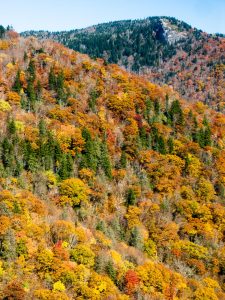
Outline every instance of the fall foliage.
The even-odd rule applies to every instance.
[[[139,76],[127,72],[116,65],[105,64],[103,60],[91,60],[88,56],[78,53],[52,41],[39,41],[34,38],[24,38],[12,35],[1,40],[0,55],[0,261],[0,299],[91,299],[95,300],[116,299],[124,300],[133,299],[225,299],[224,275],[225,271],[225,209],[224,205],[225,189],[225,116],[206,105],[186,101],[169,86],[160,87]]]

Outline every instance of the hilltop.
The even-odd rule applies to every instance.
[[[170,85],[187,99],[194,101],[201,101],[212,106],[216,109],[220,110],[224,110],[225,94],[224,86],[225,86],[224,71],[225,58],[224,54],[225,48],[225,38],[221,35],[213,35],[205,33],[183,22],[171,17],[152,17],[142,20],[133,20],[119,21],[96,25],[84,29],[59,32],[35,31],[31,31],[22,33],[23,37],[32,35],[42,39],[52,39],[57,41],[72,49],[89,55],[93,58],[102,58],[109,63],[116,63],[128,70],[141,74],[145,74],[149,80],[161,85],[165,83]]]
[[[0,299],[54,299],[91,299],[95,300],[118,299],[124,300],[133,299],[223,299],[225,295],[224,277],[225,271],[225,209],[224,205],[225,177],[225,117],[201,102],[187,101],[169,86],[160,86],[150,82],[144,77],[129,73],[115,64],[106,64],[102,58],[94,60],[85,54],[81,54],[52,41],[19,37],[15,32],[8,30],[0,41],[0,291]]]

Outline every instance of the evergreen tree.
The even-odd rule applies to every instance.
[[[28,109],[29,110],[33,111],[35,107],[36,97],[36,95],[33,83],[34,82],[30,81],[28,83],[27,89],[28,105],[29,106]]]
[[[145,127],[141,127],[139,130],[139,135],[142,147],[145,148],[146,148],[147,144],[147,136]]]
[[[144,116],[148,123],[150,124],[151,118],[150,119],[150,115],[152,108],[152,103],[150,99],[148,98],[145,103],[146,107],[144,114]]]
[[[169,98],[168,94],[166,94],[165,105],[165,114],[167,118],[169,114]]]
[[[98,158],[96,149],[95,142],[92,140],[91,135],[88,129],[84,128],[82,131],[82,135],[85,140],[85,147],[83,151],[82,152],[82,160],[80,166],[80,168],[89,168],[96,172],[97,170],[98,162]]]
[[[28,81],[33,82],[35,81],[36,77],[36,70],[35,65],[33,60],[30,60],[27,71],[28,71],[28,76],[29,74],[28,78]]]
[[[33,172],[37,171],[37,170],[39,166],[37,157],[37,153],[35,151],[32,147],[30,142],[26,140],[23,144],[23,151],[24,169]]]
[[[164,140],[162,136],[160,136],[158,140],[158,151],[162,154],[166,154],[166,148]]]
[[[11,118],[7,120],[7,131],[10,136],[15,134],[16,132],[16,126],[15,122],[13,118]]]
[[[4,38],[6,30],[5,29],[1,24],[0,26],[0,39]]]
[[[173,139],[174,138],[170,137],[167,142],[168,148],[169,153],[172,154],[174,150],[174,144]]]
[[[106,141],[103,141],[102,145],[101,143],[101,166],[104,171],[105,175],[110,179],[112,178],[112,173],[111,164],[108,152],[107,144]]]
[[[14,159],[13,154],[13,147],[9,140],[5,137],[2,142],[2,153],[1,157],[4,168],[12,168],[13,160]]]
[[[198,142],[198,124],[197,120],[195,116],[193,116],[193,125],[192,134],[192,138],[194,142]]]
[[[139,231],[137,227],[133,227],[135,228],[132,228],[130,234],[129,245],[137,248],[141,250],[143,247],[143,243],[142,238]]]
[[[211,131],[208,125],[205,129],[204,134],[204,142],[205,146],[211,146],[212,142],[211,135]]]
[[[131,189],[128,189],[127,196],[126,195],[127,200],[126,198],[127,202],[126,200],[128,206],[131,205],[135,205],[136,203],[136,195],[133,189],[129,188]]]
[[[23,59],[24,57],[24,62],[26,62],[28,58],[27,52],[24,52],[24,56]]]
[[[69,178],[73,169],[73,160],[71,156],[72,155],[67,154],[63,154],[60,162],[60,166],[58,172],[59,175],[62,180]]]
[[[37,85],[37,90],[36,97],[39,102],[41,99],[42,90],[42,86],[40,80],[38,80]]]
[[[157,98],[154,103],[154,111],[156,115],[159,115],[160,111],[160,104]]]
[[[49,80],[49,86],[51,90],[54,90],[56,87],[56,77],[54,73],[53,68],[50,69],[49,77],[48,82]]]
[[[127,165],[127,160],[126,153],[123,149],[121,154],[120,161],[120,167],[125,169]]]
[[[14,83],[12,87],[12,90],[18,93],[20,93],[22,87],[20,79],[20,70],[18,70],[16,76]]]
[[[56,82],[56,87],[58,100],[60,104],[65,101],[64,83],[64,74],[62,70],[57,77]]]
[[[107,262],[106,267],[106,271],[108,275],[114,283],[115,282],[116,282],[117,273],[116,269],[115,269],[112,261],[111,260]]]
[[[178,100],[174,100],[172,103],[172,104],[169,111],[169,118],[170,124],[174,125],[172,126],[179,125],[183,125],[184,119],[183,112],[179,101]]]
[[[89,101],[88,100],[89,105],[89,109],[90,108],[92,112],[96,112],[96,106],[97,100],[99,96],[99,92],[95,90],[92,90],[90,94]]]
[[[158,151],[159,147],[158,149],[158,142],[159,138],[158,129],[156,127],[152,127],[151,133],[152,147],[153,150]]]
[[[46,124],[44,120],[45,119],[41,119],[39,122],[38,127],[39,128],[39,132],[40,136],[45,136],[46,132],[47,134]]]

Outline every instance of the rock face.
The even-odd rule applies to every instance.
[[[188,38],[188,34],[187,31],[179,31],[179,27],[177,26],[172,25],[166,18],[162,18],[161,20],[165,38],[169,44],[174,44],[179,41],[182,40],[184,40]]]

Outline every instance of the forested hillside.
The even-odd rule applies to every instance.
[[[143,77],[128,73],[117,65],[105,63],[103,59],[92,60],[87,55],[81,54],[51,41],[40,41],[34,38],[22,38],[9,29],[0,41],[0,299],[33,299],[46,300],[91,299],[95,300],[118,299],[171,299],[216,300],[225,298],[225,206],[225,117],[201,102],[190,102],[185,100],[169,86],[161,87],[148,81]]]
[[[225,80],[225,39],[223,35],[211,35],[194,28],[187,24],[174,18],[166,17],[152,17],[142,20],[134,20],[120,21],[101,24],[84,29],[59,32],[36,31],[31,31],[22,33],[23,37],[32,35],[42,39],[53,39],[77,51],[88,54],[93,58],[103,58],[106,62],[119,64],[129,71],[133,71],[137,73],[146,74],[148,79],[152,82],[162,85],[164,83],[169,84],[183,96],[190,101],[201,101],[212,106],[218,110],[224,110]]]
[[[134,71],[139,71],[142,66],[158,66],[161,60],[172,57],[176,52],[176,47],[173,43],[177,40],[185,39],[187,30],[192,29],[189,25],[183,22],[180,22],[174,18],[167,18],[164,20],[174,27],[174,32],[178,31],[182,32],[179,36],[169,37],[165,30],[162,20],[158,17],[154,17],[143,20],[135,20],[119,21],[101,24],[91,27],[85,29],[60,32],[35,31],[25,32],[21,34],[24,36],[28,36],[32,35],[39,38],[50,39],[54,39],[70,48],[89,55],[93,58],[103,58],[110,63],[116,63],[125,66]],[[199,33],[196,29],[196,34],[200,34]]]

